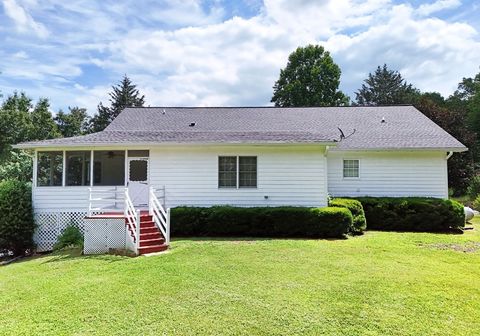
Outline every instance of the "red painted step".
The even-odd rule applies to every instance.
[[[161,245],[164,243],[164,239],[162,238],[155,238],[157,239],[141,240],[140,241],[140,247],[148,247],[152,246]]]
[[[160,232],[160,231],[156,230],[158,231],[153,232],[141,233],[140,235],[140,239],[141,241],[144,240],[156,239],[163,238],[163,237]]]
[[[156,245],[145,247],[139,247],[139,253],[140,255],[150,253],[152,253],[164,251],[168,249],[168,245],[164,244],[160,244],[162,245]]]

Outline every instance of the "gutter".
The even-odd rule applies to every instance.
[[[454,152],[453,151],[449,151],[447,154],[446,159],[448,162],[448,159],[452,156]]]

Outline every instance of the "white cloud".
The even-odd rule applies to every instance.
[[[14,0],[4,0],[3,5],[6,15],[12,19],[15,23],[16,28],[18,32],[25,33],[32,32],[39,37],[45,38],[50,34],[43,24],[36,22],[29,13]]]
[[[323,0],[314,2],[306,0],[266,0],[258,15],[248,18],[235,17],[224,20],[227,15],[218,1],[208,9],[198,0],[177,1],[167,0],[160,7],[149,0],[143,4],[150,10],[139,10],[139,1],[118,2],[111,0],[85,3],[25,0],[21,4],[37,17],[48,17],[49,27],[57,26],[44,45],[27,46],[21,43],[10,53],[0,51],[0,57],[4,60],[1,78],[21,78],[32,82],[31,91],[47,93],[55,106],[79,105],[88,107],[90,113],[94,112],[99,101],[107,102],[110,86],[118,81],[124,73],[128,74],[146,97],[147,105],[197,105],[202,106],[225,105],[266,105],[270,103],[272,87],[289,55],[296,47],[312,43],[323,44],[342,68],[341,89],[351,94],[359,87],[367,74],[383,63],[402,72],[409,82],[426,91],[438,91],[445,95],[450,94],[462,77],[474,75],[478,70],[478,59],[480,44],[477,31],[468,23],[456,23],[434,17],[436,11],[457,6],[457,1],[443,0],[414,8],[410,5],[395,5],[388,0]],[[84,66],[101,68],[100,75],[84,83]],[[28,50],[27,55],[17,50]]]
[[[442,10],[454,8],[460,6],[461,4],[460,0],[439,0],[432,3],[420,5],[417,11],[417,13],[421,15],[426,16],[430,15],[434,13]]]

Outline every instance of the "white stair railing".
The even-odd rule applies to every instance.
[[[139,249],[140,245],[140,211],[136,211],[134,207],[128,192],[128,188],[125,188],[125,204],[124,215],[126,219],[127,229],[130,234],[128,235],[131,239],[135,249],[134,253],[138,254]]]
[[[117,211],[121,210],[121,205],[124,201],[124,195],[122,190],[115,186],[113,187],[89,187],[89,195],[88,216],[92,216],[94,212],[100,213],[110,211]]]
[[[165,210],[155,194],[155,189],[150,188],[149,197],[149,213],[152,217],[154,222],[161,232],[165,239],[165,243],[168,245],[170,241],[170,209]]]

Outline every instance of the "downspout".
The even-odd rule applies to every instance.
[[[445,157],[446,163],[446,174],[445,178],[446,182],[446,191],[445,198],[448,199],[449,197],[449,193],[448,176],[448,159],[453,155],[453,151],[449,151],[448,153],[447,151],[447,156]]]
[[[453,151],[448,151],[450,152],[447,152],[446,160],[448,161],[449,158],[453,155]]]

